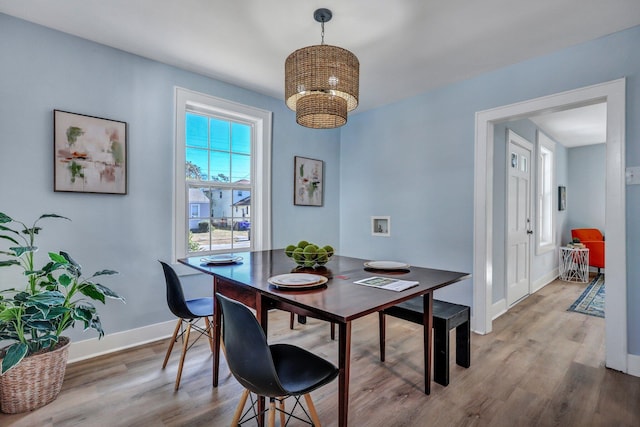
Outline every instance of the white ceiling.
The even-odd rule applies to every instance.
[[[313,18],[313,11],[321,6],[331,9],[334,17],[325,27],[325,42],[351,50],[361,60],[360,103],[356,113],[394,102],[425,91],[640,24],[640,0],[486,0],[480,1],[458,0],[193,0],[0,0],[0,12],[11,15],[87,39],[205,75],[281,99],[284,91],[284,61],[291,52],[301,47],[320,43],[320,25]]]
[[[606,102],[597,104],[533,117],[529,118],[551,138],[568,148],[580,146],[604,143],[606,142]]]

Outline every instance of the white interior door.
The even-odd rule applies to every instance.
[[[507,294],[507,305],[510,306],[528,295],[530,291],[531,237],[532,233],[531,208],[531,189],[532,185],[531,172],[531,156],[534,146],[529,142],[509,129],[508,133],[507,156],[507,234],[506,266]]]

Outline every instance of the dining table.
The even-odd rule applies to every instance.
[[[213,277],[213,294],[219,293],[240,302],[254,309],[258,320],[266,334],[268,329],[268,312],[272,309],[277,309],[338,324],[338,426],[345,427],[348,420],[351,333],[353,321],[410,299],[422,296],[424,307],[423,337],[424,341],[424,392],[430,395],[431,385],[432,339],[432,304],[434,291],[470,277],[468,273],[405,265],[398,269],[378,269],[367,267],[372,264],[369,260],[335,254],[325,265],[312,268],[301,268],[282,249],[232,253],[234,262],[222,263],[208,263],[206,257],[196,256],[178,259],[181,263]],[[327,283],[308,289],[284,288],[270,284],[270,279],[276,276],[298,272],[313,273],[328,278]],[[419,283],[400,292],[353,283],[370,277],[386,277]],[[213,324],[214,342],[213,367],[213,386],[217,387],[220,359],[221,309],[216,301]]]

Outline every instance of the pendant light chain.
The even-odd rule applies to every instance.
[[[324,22],[325,24],[324,18],[321,23],[321,45],[324,45],[324,33],[325,35],[324,26]]]

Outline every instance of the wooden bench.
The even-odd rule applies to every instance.
[[[449,385],[449,365],[450,331],[456,327],[456,364],[467,369],[470,365],[470,307],[433,299],[434,358],[434,381],[444,386]],[[380,358],[384,363],[385,357],[385,315],[388,315],[422,325],[423,321],[423,300],[421,296],[404,302],[379,312],[380,342]]]

